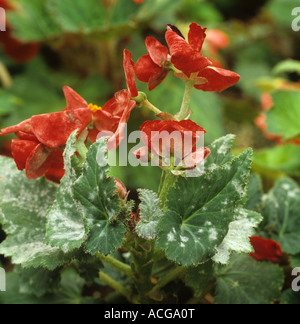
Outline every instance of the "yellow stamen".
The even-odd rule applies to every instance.
[[[101,111],[102,109],[102,107],[92,104],[89,104],[89,107],[93,113],[98,112],[96,111]]]

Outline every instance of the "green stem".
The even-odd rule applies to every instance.
[[[99,275],[99,279],[105,283],[116,291],[123,295],[129,302],[132,302],[130,292],[122,285],[116,281],[108,275],[102,272],[100,272]]]
[[[164,170],[162,176],[159,193],[159,197],[162,203],[161,207],[164,208],[164,206],[166,202],[167,197],[170,187],[174,184],[175,178],[175,177],[170,170]]]
[[[151,103],[146,99],[143,103],[143,106],[154,112],[157,116],[158,115],[162,113],[162,111],[160,110]]]
[[[179,277],[184,273],[185,269],[183,267],[179,267],[170,272],[165,276],[160,279],[157,284],[148,294],[149,296],[154,294],[158,292],[161,288],[165,287],[166,285]]]
[[[114,267],[121,272],[132,278],[134,278],[133,273],[130,266],[110,256],[105,256],[99,253],[96,255],[98,259],[109,264]]]
[[[189,110],[190,106],[191,97],[194,85],[194,82],[192,81],[187,81],[186,84],[184,96],[180,112],[178,118],[180,121],[186,119],[186,118],[188,115]]]

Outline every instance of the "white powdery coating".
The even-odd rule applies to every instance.
[[[170,233],[169,233],[167,237],[169,243],[170,242],[175,242],[176,240],[175,236],[176,232],[175,228],[174,227]]]
[[[212,241],[216,241],[218,238],[218,233],[216,229],[215,228],[211,228],[209,231],[209,240]]]
[[[235,251],[239,253],[249,253],[253,251],[249,238],[250,237],[255,234],[255,229],[261,221],[261,217],[253,218],[248,217],[248,212],[242,209],[236,217],[236,220],[229,225],[229,230],[221,245],[217,248],[217,252],[213,259],[216,263],[227,264],[229,260],[231,252]]]

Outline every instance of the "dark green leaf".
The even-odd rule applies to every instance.
[[[110,253],[121,246],[125,231],[124,225],[116,219],[121,210],[119,197],[116,194],[115,180],[108,177],[109,170],[109,166],[107,162],[106,139],[102,139],[92,145],[87,155],[87,159],[83,167],[83,174],[73,186],[74,195],[81,209],[88,227],[89,235],[86,245],[86,250],[94,255],[99,252],[106,255]]]
[[[215,300],[216,304],[271,304],[279,299],[281,290],[284,282],[284,273],[278,266],[267,262],[259,262],[255,260],[248,255],[234,255],[227,266],[217,266],[215,271],[218,278],[217,283],[216,298]]]
[[[264,195],[262,182],[260,176],[256,174],[252,174],[249,181],[248,192],[248,201],[245,207],[244,208],[249,210],[258,211],[262,203],[263,193]]]
[[[300,190],[297,184],[292,180],[288,178],[282,178],[276,183],[274,188],[268,193],[264,199],[264,205],[262,211],[262,213],[265,219],[265,228],[271,236],[271,238],[281,243],[284,252],[294,255],[300,253],[300,211],[299,207],[300,203]]]
[[[209,284],[214,281],[213,262],[209,261],[202,265],[200,265],[196,267],[192,267],[188,268],[186,278],[186,284],[189,286],[193,287],[195,290],[195,296],[197,297],[202,296]]]
[[[59,270],[51,271],[42,268],[34,269],[31,268],[27,269],[22,269],[18,270],[19,274],[20,293],[23,294],[33,295],[39,298],[43,296],[47,293],[55,292],[58,288],[60,283],[60,274]]]

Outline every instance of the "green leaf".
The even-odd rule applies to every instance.
[[[85,227],[82,213],[77,207],[73,197],[72,186],[74,182],[78,179],[78,175],[76,169],[78,163],[76,155],[74,156],[76,150],[77,130],[71,134],[71,135],[67,143],[64,153],[64,165],[66,172],[62,180],[54,203],[47,212],[47,222],[45,243],[55,247],[60,247],[63,251],[68,252],[81,247],[86,235]]]
[[[280,64],[276,65],[273,71],[274,74],[276,75],[280,75],[290,73],[296,73],[300,74],[300,62],[290,59],[279,63]]]
[[[279,26],[279,29],[281,26],[287,28],[291,31],[291,24],[294,18],[297,18],[292,16],[292,10],[297,7],[299,7],[299,1],[297,0],[272,0],[267,3],[266,9],[269,14],[275,21]]]
[[[85,283],[73,269],[66,269],[62,274],[60,289],[56,293],[48,294],[39,298],[31,294],[27,294],[20,292],[20,278],[17,273],[9,273],[7,276],[7,292],[0,295],[0,304],[12,304],[16,305],[31,304],[68,304],[72,305],[85,304],[92,304],[101,303],[101,301],[93,298],[87,297],[83,297],[82,293]]]
[[[47,293],[49,293],[57,291],[60,284],[60,279],[61,279],[59,270],[51,271],[41,268],[36,269],[30,268],[28,269],[22,269],[18,270],[19,275],[20,293],[23,294],[33,295],[39,298],[43,296]]]
[[[106,9],[101,1],[95,0],[66,0],[62,1],[58,0],[50,0],[48,6],[49,10],[60,26],[62,27],[63,31],[72,32],[82,32],[87,33],[97,29],[102,26],[107,16]]]
[[[259,262],[255,260],[248,255],[234,255],[227,266],[217,266],[215,271],[218,278],[217,283],[215,304],[271,304],[279,299],[281,290],[284,282],[284,273],[278,266],[267,262]]]
[[[9,11],[8,15],[9,23],[13,30],[16,37],[22,41],[27,42],[39,41],[51,38],[58,35],[61,32],[59,27],[53,18],[49,13],[47,9],[47,1],[43,0],[33,0],[29,1],[25,0],[18,0],[17,9],[13,11]]]
[[[255,234],[255,228],[260,224],[263,219],[261,215],[255,212],[244,209],[241,209],[235,213],[235,220],[229,224],[229,231],[221,245],[217,249],[217,253],[213,259],[216,263],[227,264],[229,260],[231,252],[248,253],[253,252],[253,248],[250,242],[249,238]]]
[[[215,278],[213,268],[213,262],[210,261],[196,267],[192,267],[188,268],[186,275],[186,284],[191,287],[195,288],[195,296],[198,297],[202,296],[205,291],[205,289],[209,286],[210,282],[213,282]]]
[[[265,169],[269,170],[273,175],[275,171],[276,172],[283,172],[289,175],[294,176],[300,176],[300,162],[298,157],[300,156],[300,147],[290,144],[289,145],[279,146],[270,149],[262,150],[257,150],[254,155],[254,165],[261,169]]]
[[[148,240],[153,240],[157,237],[158,227],[158,223],[160,219],[163,215],[163,212],[160,207],[161,203],[160,199],[158,199],[157,194],[149,190],[139,190],[139,196],[141,203],[139,207],[140,211],[140,220],[136,227],[136,233],[141,237]]]
[[[85,163],[83,167],[83,175],[77,180],[73,186],[74,195],[81,209],[86,221],[89,232],[89,236],[86,243],[86,251],[94,255],[99,252],[106,255],[110,253],[122,245],[122,241],[125,233],[125,228],[123,224],[116,219],[121,210],[119,197],[116,194],[115,180],[108,177],[109,170],[109,166],[107,162],[107,152],[106,139],[103,138],[91,146]]]
[[[71,261],[72,255],[65,254],[58,248],[51,247],[43,243],[45,234],[46,218],[46,211],[53,204],[57,190],[57,185],[45,180],[44,178],[37,180],[28,180],[23,172],[18,171],[13,160],[4,157],[0,157],[0,172],[1,176],[0,185],[0,221],[7,236],[5,240],[0,246],[0,253],[12,258],[13,264],[21,264],[25,268],[31,268],[44,267],[52,270]]]
[[[284,140],[289,140],[300,135],[300,91],[289,91],[281,90],[276,92],[272,94],[274,105],[272,109],[266,113],[267,117],[268,132],[274,134],[282,136]]]
[[[233,157],[231,153],[231,151],[235,137],[235,135],[227,135],[225,136],[220,138],[214,141],[208,148],[212,151],[211,152],[210,156],[206,159],[205,164],[205,168],[209,170],[210,171],[214,170],[214,169],[222,166],[231,161]]]
[[[296,268],[300,268],[300,255],[299,255],[292,257],[290,260],[291,265],[293,269]]]
[[[292,180],[288,178],[282,178],[276,183],[274,187],[264,198],[264,205],[262,209],[262,213],[265,219],[265,229],[272,239],[280,243],[284,252],[294,255],[300,253],[300,212],[299,208],[300,202],[300,190],[297,184]]]
[[[221,244],[228,232],[230,223],[234,220],[235,211],[245,203],[245,196],[251,164],[252,151],[248,150],[239,157],[235,158],[232,162],[205,174],[198,178],[191,178],[189,179],[181,178],[176,182],[176,186],[170,190],[166,206],[168,211],[161,219],[159,224],[158,247],[165,250],[168,258],[182,265],[196,265],[206,262],[215,255],[217,247]]]
[[[252,174],[249,180],[248,193],[248,201],[245,207],[244,208],[249,210],[258,211],[261,206],[264,192],[263,191],[263,187],[261,179],[259,175],[257,174]]]
[[[103,269],[103,265],[102,263],[99,259],[92,256],[83,252],[81,249],[80,252],[76,255],[76,259],[73,263],[79,274],[85,281],[86,285],[92,285],[99,276],[99,272],[102,267]]]
[[[291,289],[287,290],[282,294],[281,300],[281,304],[288,305],[300,305],[300,296],[299,292],[295,292]]]

